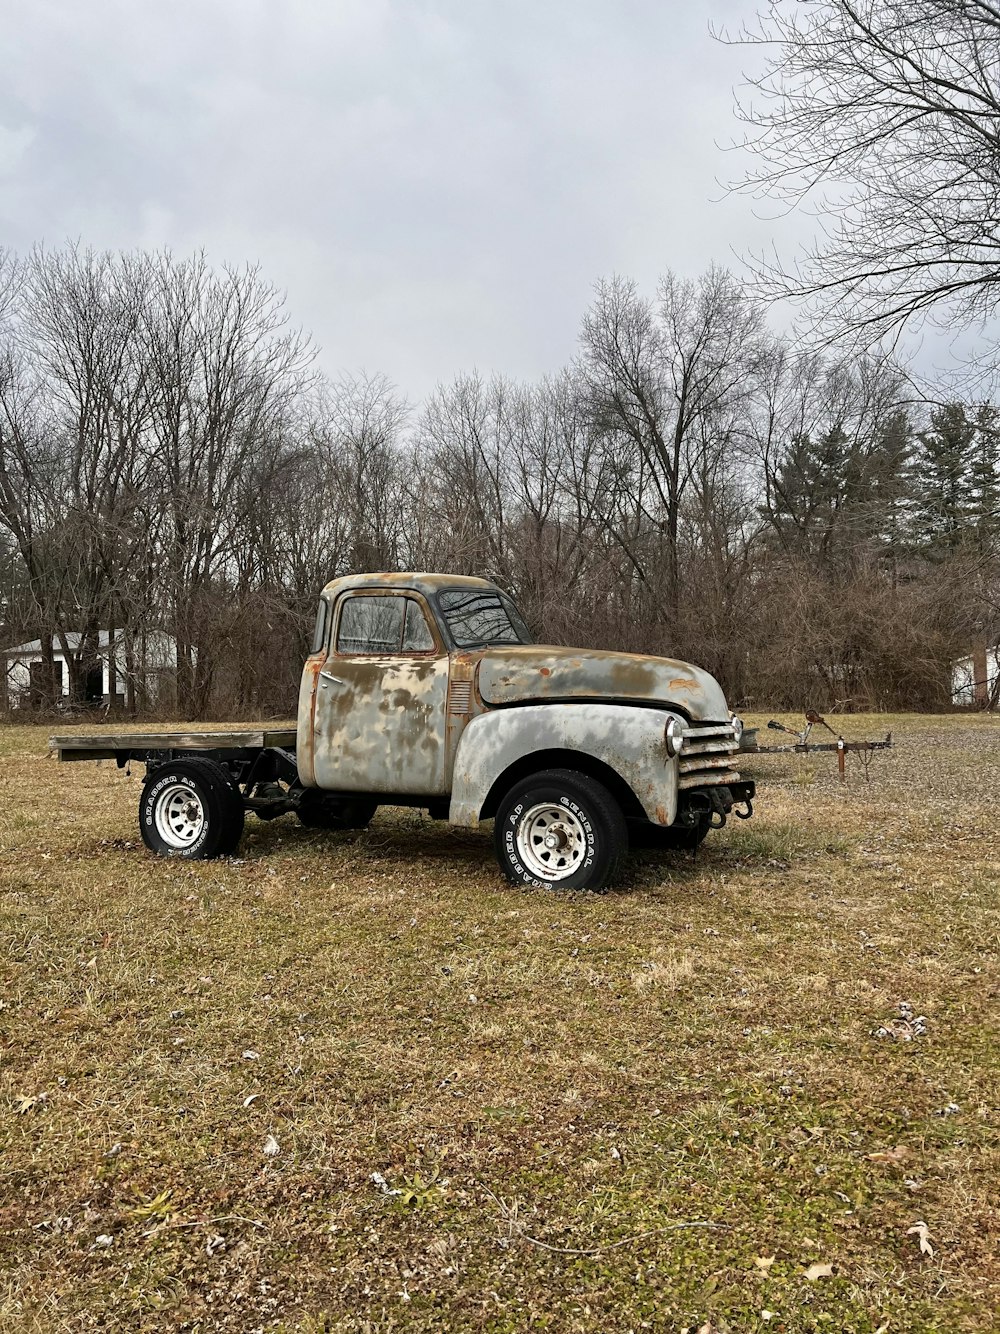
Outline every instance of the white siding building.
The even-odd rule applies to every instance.
[[[151,703],[165,702],[175,689],[177,662],[176,644],[171,636],[162,631],[149,631],[136,646],[135,686]],[[96,659],[87,672],[84,693],[85,703],[111,705],[125,701],[127,674],[123,633],[103,630],[99,632]],[[44,691],[46,666],[41,643],[38,639],[1,651],[4,668],[4,680],[8,707],[16,708],[29,704],[33,695]],[[56,697],[68,698],[70,691],[70,674],[66,656],[57,637],[53,637],[52,647]],[[82,635],[71,631],[65,636],[71,653],[79,649]]]
[[[952,700],[954,704],[969,707],[975,706],[984,707],[996,703],[1000,692],[1000,644],[990,649],[982,647],[968,656],[952,663]]]

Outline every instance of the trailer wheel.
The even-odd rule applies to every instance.
[[[197,756],[160,765],[147,776],[140,796],[139,819],[141,836],[146,846],[157,855],[195,860],[227,855],[235,850],[243,833],[244,811],[241,795],[225,768],[213,759]]]
[[[301,823],[308,828],[335,831],[366,828],[377,810],[377,802],[341,798],[316,789],[306,789],[302,793],[297,809],[297,814]]]
[[[618,873],[628,849],[628,835],[625,820],[617,801],[603,785],[583,773],[567,770],[548,770],[520,781],[502,799],[495,820],[495,848],[501,870],[511,883],[557,888],[598,891],[608,886]]]

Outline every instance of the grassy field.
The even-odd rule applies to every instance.
[[[991,718],[845,719],[848,736],[896,732],[898,747],[838,785],[834,756],[757,758],[745,766],[761,784],[756,819],[712,835],[698,857],[637,853],[620,890],[601,896],[511,890],[492,861],[491,831],[456,832],[407,811],[382,811],[367,832],[320,836],[290,820],[249,822],[238,860],[190,864],[153,860],[137,840],[139,774],[45,759],[45,728],[0,730],[0,883],[3,903],[0,1098],[0,1330],[295,1330],[694,1331],[983,1331],[998,1327],[998,1022],[1000,723]],[[927,1020],[915,1037],[873,1035],[903,1004]]]

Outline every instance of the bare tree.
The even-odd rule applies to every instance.
[[[384,375],[342,376],[323,392],[318,410],[322,417],[314,435],[315,444],[326,459],[337,495],[336,506],[350,525],[347,568],[352,571],[395,568],[400,557],[402,525],[399,454],[399,444],[410,408],[398,390]]]
[[[668,273],[661,281],[656,304],[640,296],[633,282],[618,278],[601,283],[582,328],[582,370],[590,388],[594,424],[621,456],[618,499],[627,520],[613,529],[636,574],[652,593],[662,615],[675,622],[679,613],[681,589],[679,538],[682,505],[705,443],[728,434],[739,401],[748,394],[760,352],[762,324],[736,279],[726,271],[712,268],[696,281],[684,281]],[[664,569],[649,570],[640,548],[654,535],[663,546]]]
[[[145,467],[140,442],[147,409],[141,370],[134,352],[145,270],[142,262],[114,264],[110,258],[72,247],[63,252],[36,251],[21,267],[15,319],[7,326],[0,391],[3,412],[0,517],[20,550],[35,611],[33,619],[47,657],[55,635],[69,668],[69,693],[74,700],[84,696],[88,672],[101,666],[99,630],[122,626],[138,550],[147,542],[147,527],[137,520],[137,498],[142,489]]]
[[[723,39],[764,51],[765,73],[749,80],[749,94],[737,103],[737,115],[750,129],[742,144],[758,161],[735,187],[794,205],[812,195],[824,224],[822,238],[791,268],[762,260],[757,267],[767,295],[808,297],[831,337],[850,335],[868,345],[923,318],[986,320],[1000,305],[1000,169],[1000,6],[990,0],[808,0],[791,6],[770,5],[757,27]]]
[[[212,273],[202,255],[186,261],[162,255],[157,264],[154,291],[146,309],[144,333],[151,380],[151,439],[166,498],[159,530],[156,582],[169,609],[170,625],[177,643],[179,706],[188,716],[199,717],[208,705],[214,673],[227,648],[224,636],[206,632],[221,599],[226,600],[226,575],[249,530],[251,519],[281,460],[284,421],[307,386],[313,350],[308,341],[289,327],[282,296],[252,268]]]

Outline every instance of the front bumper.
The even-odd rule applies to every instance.
[[[753,813],[753,801],[756,789],[753,780],[738,780],[734,782],[684,790],[680,793],[676,824],[691,827],[708,820],[713,827],[722,827],[731,813],[742,819],[749,819]]]

